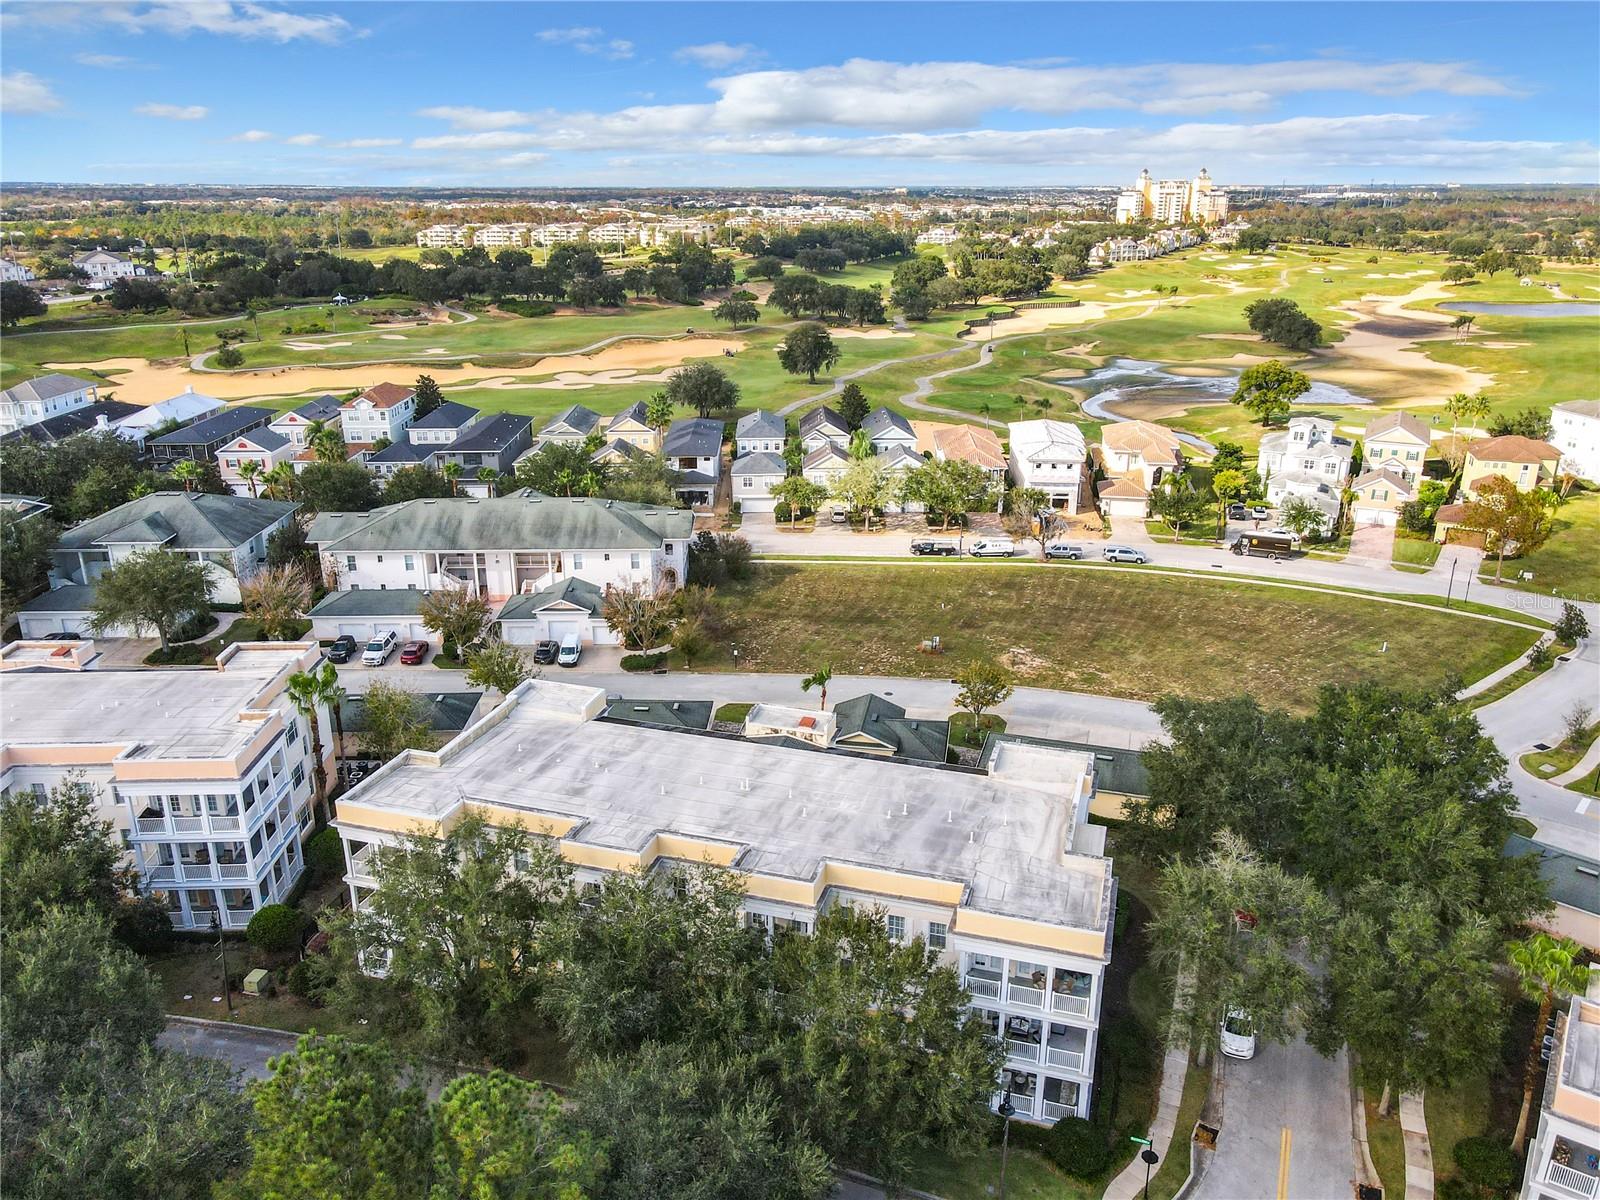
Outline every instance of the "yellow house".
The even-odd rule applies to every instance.
[[[1396,412],[1382,415],[1368,424],[1363,432],[1364,464],[1368,471],[1387,470],[1413,484],[1417,482],[1431,446],[1431,433],[1428,424],[1410,413]]]
[[[1412,483],[1389,467],[1366,471],[1349,485],[1352,493],[1351,510],[1352,519],[1357,526],[1393,526],[1397,524],[1399,506],[1416,498],[1416,490]]]
[[[1518,491],[1525,492],[1551,485],[1557,473],[1562,452],[1547,442],[1516,435],[1505,435],[1471,442],[1467,447],[1461,482],[1461,493],[1468,498],[1476,498],[1477,483],[1489,477],[1498,476],[1507,479],[1515,485]]]

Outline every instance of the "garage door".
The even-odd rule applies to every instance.
[[[539,633],[535,622],[519,621],[511,621],[501,623],[502,637],[506,642],[518,645],[529,645],[539,640]]]
[[[405,637],[407,626],[402,623],[394,622],[376,621],[372,624],[376,635],[392,632],[398,637]]]
[[[339,623],[336,627],[337,636],[350,636],[358,640],[369,640],[371,627],[368,623]]]
[[[594,645],[620,645],[620,639],[616,633],[602,621],[593,621],[590,625],[590,634]]]
[[[769,496],[763,497],[752,495],[740,498],[741,511],[747,513],[774,513],[777,502],[776,497]]]
[[[582,640],[584,629],[584,622],[577,620],[548,620],[549,638],[560,643],[570,636],[575,636]]]

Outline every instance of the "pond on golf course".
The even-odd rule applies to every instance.
[[[1445,302],[1437,306],[1440,310],[1481,315],[1499,315],[1534,319],[1547,318],[1559,318],[1600,315],[1600,302],[1549,302],[1527,303],[1455,302]]]

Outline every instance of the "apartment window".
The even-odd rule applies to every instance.
[[[904,916],[889,915],[887,919],[887,932],[890,939],[897,942],[904,942],[906,933],[906,924]]]
[[[298,721],[292,721],[287,725],[286,735],[288,743],[292,746],[298,744],[300,734],[300,730]]]
[[[583,568],[583,555],[576,553],[572,555],[572,569],[578,570]]]
[[[641,568],[641,555],[638,553],[630,553],[630,569],[637,570]]]
[[[674,552],[674,546],[670,541],[665,544],[665,553],[670,557]]]
[[[304,780],[304,770],[303,765],[297,763],[292,773],[292,781],[294,788],[298,789],[302,784]]]
[[[414,556],[412,555],[408,554],[404,556],[404,569],[409,572],[415,569]]]
[[[346,571],[356,571],[356,559],[354,555],[347,555],[345,561]]]
[[[930,922],[928,927],[927,942],[929,948],[942,950],[947,947],[948,935],[948,927],[946,923],[938,922]]]
[[[130,850],[132,845],[130,833],[124,829],[119,829],[118,833],[123,850]]]
[[[383,561],[383,556],[384,555],[380,554],[376,556],[376,561],[381,564],[384,560]]]

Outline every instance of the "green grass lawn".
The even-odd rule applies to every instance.
[[[733,723],[742,723],[754,706],[754,702],[731,702],[720,705],[715,711],[713,717],[714,721]]]
[[[909,1180],[911,1185],[949,1200],[992,1200],[998,1190],[1000,1154],[997,1150],[958,1159],[948,1155],[930,1154],[921,1161]],[[1010,1150],[1006,1166],[1006,1195],[1021,1200],[1094,1200],[1103,1193],[1103,1185],[1087,1183],[1067,1176],[1037,1153],[1015,1147]]]
[[[1378,1115],[1378,1103],[1382,1089],[1382,1082],[1365,1082],[1363,1091],[1369,1152],[1379,1175],[1386,1197],[1403,1197],[1405,1193],[1405,1170],[1403,1137],[1398,1118],[1398,1102],[1392,1098],[1390,1113],[1386,1117]]]
[[[1500,584],[1546,595],[1554,594],[1567,599],[1592,601],[1600,598],[1600,498],[1600,491],[1590,490],[1572,495],[1555,513],[1551,535],[1540,549],[1522,557],[1505,560]],[[1480,571],[1480,581],[1493,583],[1495,570],[1494,559],[1486,558]],[[1515,578],[1520,571],[1532,572],[1532,581],[1520,581]]]
[[[741,670],[796,671],[829,661],[836,672],[948,678],[969,660],[1008,660],[1023,684],[1145,699],[1171,693],[1215,698],[1248,690],[1265,703],[1307,708],[1321,683],[1401,678],[1420,687],[1438,683],[1452,670],[1470,682],[1499,666],[1532,644],[1532,631],[1467,618],[1444,610],[1398,609],[1354,594],[1298,592],[1211,579],[1163,576],[1146,572],[871,565],[866,566],[763,564],[749,581],[721,589],[729,641],[741,645]],[[940,635],[950,653],[935,659],[918,652],[921,639]],[[695,664],[701,670],[730,670],[732,662],[718,651]]]
[[[1396,564],[1402,564],[1423,567],[1430,567],[1437,561],[1441,546],[1423,535],[1408,535],[1403,531],[1397,531],[1393,546],[1392,561]]]
[[[1535,751],[1521,756],[1519,762],[1525,770],[1537,778],[1546,779],[1560,775],[1570,770],[1580,762],[1600,733],[1600,721],[1589,726],[1583,737],[1576,742],[1566,741],[1548,751]]]
[[[1424,1108],[1433,1159],[1436,1183],[1456,1177],[1458,1172],[1453,1155],[1454,1147],[1459,1141],[1486,1133],[1490,1116],[1490,1089],[1488,1073],[1477,1073],[1459,1080],[1451,1086],[1428,1088],[1424,1098]]]
[[[975,722],[970,712],[960,711],[952,714],[950,721],[950,741],[952,745],[981,748],[989,733],[1004,733],[1007,724],[1004,718],[996,714],[987,713]]]

